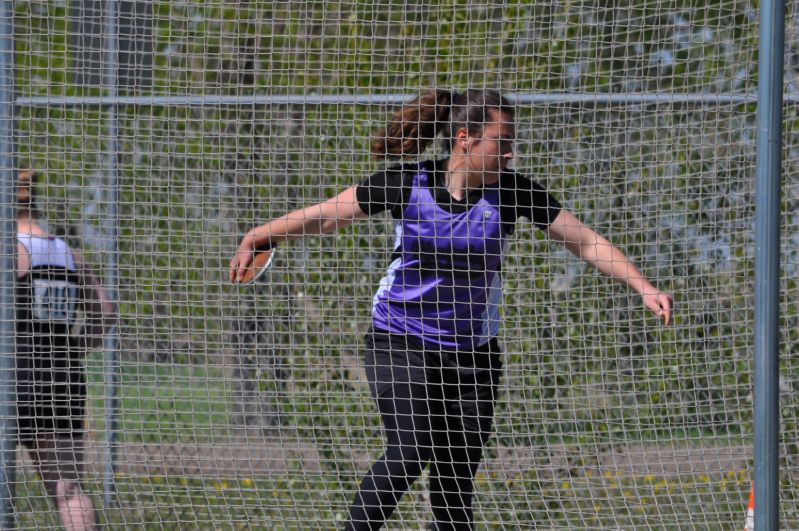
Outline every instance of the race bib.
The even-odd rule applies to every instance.
[[[75,284],[65,280],[33,278],[32,283],[33,290],[32,311],[32,316],[35,320],[47,322],[53,324],[63,324],[68,325],[76,321],[78,306],[78,288]]]

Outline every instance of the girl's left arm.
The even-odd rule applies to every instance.
[[[563,242],[568,250],[574,255],[593,266],[603,274],[629,287],[640,294],[646,307],[652,311],[667,325],[671,323],[672,297],[668,294],[661,291],[649,282],[631,261],[617,248],[578,219],[570,212],[564,208],[558,214],[546,231],[552,239]]]

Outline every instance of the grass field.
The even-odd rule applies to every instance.
[[[232,412],[223,372],[213,368],[148,364],[121,365],[119,459],[114,507],[101,509],[101,520],[115,528],[165,529],[333,529],[344,517],[360,473],[379,449],[359,447],[350,451],[325,452],[325,440],[312,440],[312,433],[287,428],[271,434],[238,431],[231,423]],[[716,463],[700,473],[675,463],[651,474],[652,454],[642,453],[635,464],[628,456],[624,466],[600,461],[593,467],[575,467],[565,472],[552,466],[552,458],[537,460],[527,454],[540,449],[515,449],[515,454],[494,449],[478,475],[476,506],[478,520],[485,529],[562,528],[592,528],[671,529],[691,527],[692,515],[697,515],[697,525],[712,513],[712,519],[737,527],[742,518],[749,486],[749,471],[735,459],[722,463],[719,458],[736,440],[697,440],[694,452],[684,448],[679,460],[706,453],[705,460]],[[20,529],[58,526],[56,517],[43,494],[41,483],[27,466],[18,485],[16,505]],[[91,359],[90,366],[92,460],[101,461],[104,424],[101,360]],[[389,529],[421,529],[430,511],[422,481],[404,499]],[[99,507],[102,503],[101,466],[93,462],[88,486]]]

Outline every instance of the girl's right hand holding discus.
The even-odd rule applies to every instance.
[[[274,245],[270,243],[264,244],[254,249],[254,240],[247,235],[240,245],[230,264],[230,281],[234,283],[243,284],[247,284],[256,281],[265,271],[271,267],[273,255]]]
[[[251,240],[246,236],[242,241],[230,262],[230,267],[229,278],[231,283],[241,283],[248,268],[251,264],[255,253]]]

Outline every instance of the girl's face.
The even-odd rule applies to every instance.
[[[514,145],[516,134],[513,118],[509,114],[497,111],[489,111],[490,121],[485,124],[481,132],[474,136],[467,135],[463,140],[462,146],[467,160],[467,166],[470,171],[483,174],[484,182],[490,183],[498,179],[499,173],[505,170],[513,157]]]

